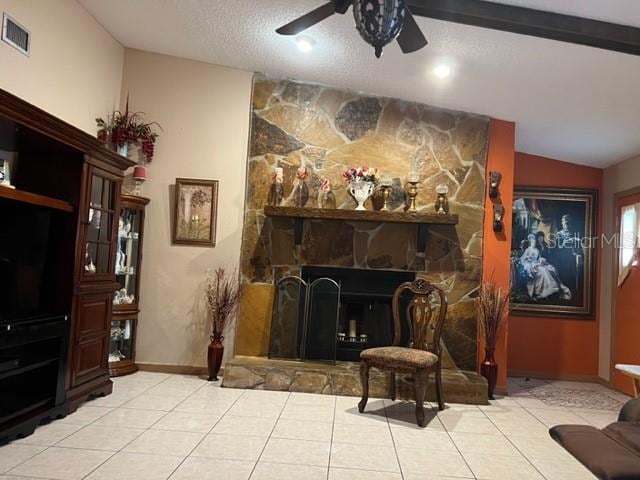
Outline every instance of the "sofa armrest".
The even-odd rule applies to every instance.
[[[623,422],[640,422],[640,398],[635,398],[626,402],[622,408],[619,414],[618,421]]]

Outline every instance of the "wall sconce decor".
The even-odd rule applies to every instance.
[[[489,197],[493,199],[498,197],[499,193],[498,188],[501,181],[502,176],[499,171],[491,171],[490,174]]]
[[[493,204],[493,232],[503,232],[503,219],[505,212],[505,207],[501,204]]]

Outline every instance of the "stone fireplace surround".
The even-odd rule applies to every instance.
[[[275,388],[266,379],[269,369],[260,363],[267,361],[274,286],[281,277],[300,274],[304,265],[394,270],[409,272],[438,284],[447,291],[449,310],[443,334],[444,343],[450,354],[445,366],[452,370],[476,371],[476,322],[473,295],[481,282],[482,228],[484,210],[485,170],[488,122],[486,117],[434,108],[387,98],[379,98],[313,85],[274,80],[258,76],[254,82],[252,118],[241,263],[243,291],[240,303],[234,359],[225,365],[225,384],[230,385],[233,376],[241,377],[244,370],[252,375],[258,370],[266,372],[253,382],[235,381],[236,385],[246,383],[245,388]],[[340,174],[347,166],[363,164],[379,168],[381,173],[395,179],[390,199],[392,209],[402,212],[404,201],[403,186],[409,171],[414,169],[420,173],[418,209],[433,212],[435,184],[448,184],[451,212],[459,216],[459,225],[429,225],[424,253],[417,251],[415,224],[344,221],[309,220],[304,222],[300,245],[294,241],[294,219],[264,216],[264,210],[272,167],[281,166],[285,173],[285,199],[290,194],[296,169],[304,164],[311,172],[308,182],[311,192],[308,207],[315,207],[320,178],[331,180],[339,208],[352,209],[356,204],[346,191]],[[294,388],[296,366],[294,380],[285,388]]]

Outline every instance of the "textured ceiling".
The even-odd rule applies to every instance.
[[[334,16],[306,31],[316,44],[311,54],[300,54],[291,38],[276,35],[273,29],[322,4],[324,0],[78,0],[124,46],[284,77],[313,82],[483,114],[517,122],[516,147],[521,151],[593,166],[606,166],[640,153],[640,57],[575,45],[423,18],[416,19],[431,43],[426,49],[403,56],[395,43],[387,48],[382,59],[376,60],[372,49],[361,40],[355,30],[351,13]],[[503,2],[640,26],[640,0],[506,0]],[[446,62],[453,67],[453,76],[443,81],[434,77],[431,71],[438,62]]]

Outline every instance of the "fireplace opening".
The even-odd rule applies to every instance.
[[[397,287],[402,283],[415,280],[415,272],[308,266],[307,266],[302,268],[301,277],[291,276],[282,278],[276,285],[269,344],[269,357],[302,360],[329,361],[358,361],[360,352],[366,348],[391,345],[393,335],[392,298]],[[407,299],[401,299],[401,316],[404,312]],[[408,332],[403,332],[404,339],[408,338]]]

